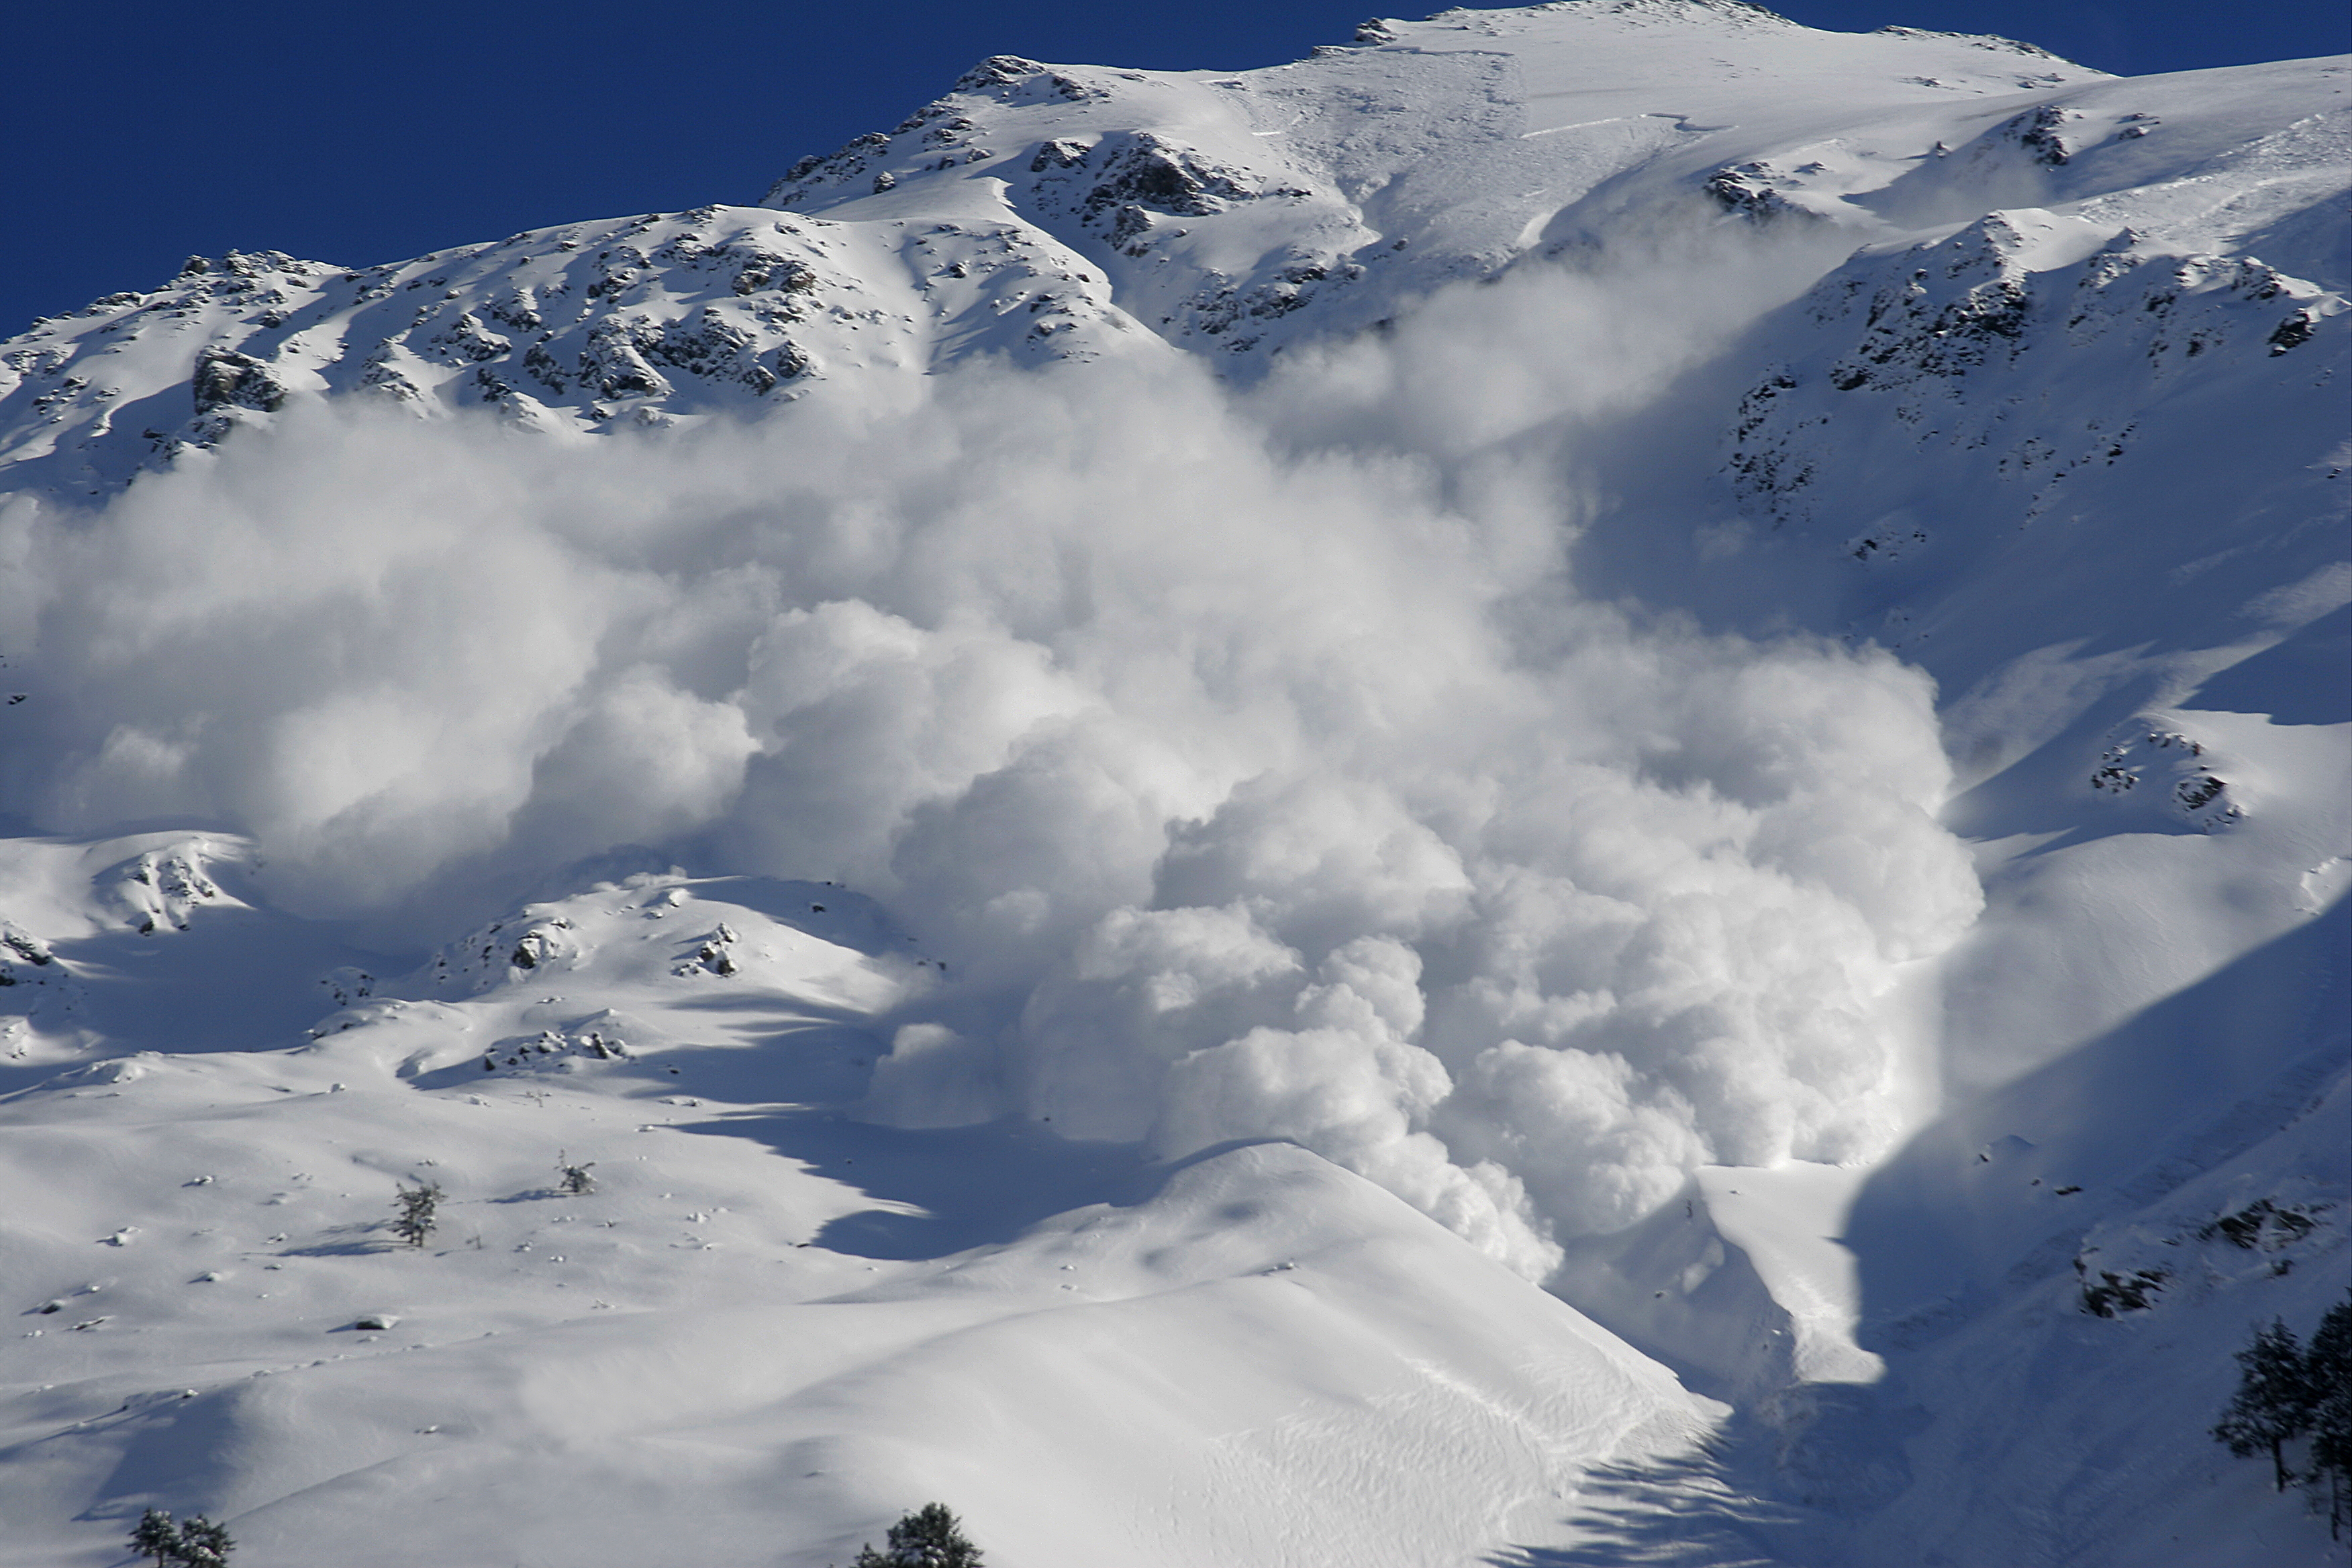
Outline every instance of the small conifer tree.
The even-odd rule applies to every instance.
[[[2284,1459],[2284,1445],[2307,1433],[2318,1401],[2305,1358],[2294,1333],[2276,1320],[2269,1329],[2259,1330],[2247,1348],[2234,1353],[2242,1368],[2241,1386],[2211,1432],[2235,1457],[2247,1458],[2266,1449],[2273,1458],[2276,1489],[2283,1492],[2297,1477]]]
[[[437,1224],[437,1207],[445,1194],[437,1183],[425,1183],[414,1188],[401,1185],[394,1204],[395,1215],[392,1226],[394,1233],[412,1247],[422,1248]]]
[[[235,1543],[224,1528],[199,1513],[175,1525],[170,1512],[149,1507],[130,1538],[131,1547],[141,1555],[152,1558],[158,1568],[225,1568]]]
[[[152,1558],[158,1568],[170,1568],[172,1558],[177,1554],[179,1533],[169,1512],[151,1507],[145,1510],[129,1540],[130,1545],[138,1555]]]
[[[885,1552],[877,1552],[870,1543],[862,1548],[853,1568],[982,1568],[982,1551],[961,1534],[960,1521],[944,1504],[934,1501],[907,1514],[887,1531]]]
[[[198,1514],[182,1522],[179,1532],[178,1561],[187,1568],[224,1568],[235,1543],[223,1527]]]
[[[568,1195],[581,1195],[594,1192],[594,1180],[591,1173],[594,1163],[574,1163],[568,1162],[568,1152],[560,1152],[557,1168],[562,1177],[561,1190]]]
[[[2314,1487],[2326,1487],[2332,1538],[2341,1539],[2342,1526],[2352,1514],[2352,1291],[2326,1313],[2311,1341],[2305,1358],[2308,1375],[2314,1392],[2311,1455],[2314,1467],[2309,1479]]]

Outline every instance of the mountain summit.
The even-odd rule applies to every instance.
[[[1862,37],[1812,32],[1756,7],[1693,2],[1445,12],[1426,23],[1367,23],[1358,43],[1291,66],[1229,75],[1049,67],[1005,56],[985,61],[898,125],[794,165],[757,205],[583,223],[358,270],[268,253],[197,259],[161,290],[110,298],[8,344],[5,453],[25,482],[92,494],[298,397],[358,392],[439,408],[485,405],[554,429],[750,410],[834,379],[924,372],[982,353],[1024,361],[1120,353],[1133,335],[1247,363],[1301,336],[1368,328],[1412,295],[1586,239],[1622,213],[1699,202],[1841,217],[1872,230],[1871,198],[1917,186],[1928,148],[1995,137],[1975,190],[1949,204],[1954,215],[2039,155],[2017,104],[2107,79],[2021,44],[1898,29]]]

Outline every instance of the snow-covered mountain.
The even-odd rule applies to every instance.
[[[365,268],[233,254],[0,343],[0,782],[17,837],[0,842],[0,1268],[23,1316],[0,1355],[0,1564],[109,1563],[146,1506],[226,1519],[246,1563],[835,1563],[936,1497],[1004,1564],[2326,1563],[2327,1527],[2208,1436],[2252,1323],[2310,1326],[2352,1279],[2352,1017],[2342,985],[2352,831],[2343,400],[2352,61],[2316,60],[2119,80],[1997,37],[1815,32],[1736,0],[1567,0],[1371,24],[1304,62],[1227,75],[985,61],[895,128],[792,166],[758,205],[591,221]],[[400,1185],[443,1190],[428,1247],[393,1244]]]

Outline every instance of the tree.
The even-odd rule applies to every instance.
[[[2269,1329],[2260,1330],[2247,1348],[2234,1353],[2242,1372],[2239,1389],[2211,1433],[2236,1457],[2248,1458],[2266,1448],[2273,1458],[2277,1489],[2283,1492],[2297,1477],[2284,1459],[2284,1445],[2307,1433],[2319,1401],[2309,1368],[2296,1336],[2276,1319]]]
[[[178,1559],[187,1568],[224,1568],[234,1543],[223,1526],[214,1523],[200,1513],[182,1522],[179,1532]]]
[[[959,1520],[943,1503],[932,1502],[907,1514],[887,1531],[887,1551],[877,1553],[869,1542],[862,1548],[852,1568],[982,1568],[982,1551],[962,1535]]]
[[[152,1558],[159,1568],[225,1568],[235,1543],[224,1528],[199,1513],[175,1525],[170,1513],[152,1507],[146,1510],[129,1542],[137,1553]]]
[[[594,1190],[594,1181],[591,1173],[594,1162],[574,1164],[568,1162],[568,1152],[560,1152],[557,1168],[562,1179],[561,1190],[566,1194],[578,1195],[589,1194]]]
[[[392,1227],[394,1233],[413,1247],[421,1248],[436,1227],[437,1207],[445,1194],[437,1183],[426,1183],[414,1188],[400,1185],[394,1205],[396,1213]]]
[[[177,1554],[179,1533],[169,1512],[150,1507],[145,1510],[128,1542],[138,1555],[152,1558],[159,1568],[170,1568],[171,1559]]]
[[[2314,1468],[2308,1479],[2315,1487],[2326,1484],[2332,1537],[2340,1539],[2343,1523],[2352,1512],[2352,1291],[2347,1291],[2347,1300],[2328,1310],[2315,1331],[2305,1357],[2307,1375],[2314,1393],[2311,1454]]]

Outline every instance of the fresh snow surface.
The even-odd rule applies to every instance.
[[[1657,1365],[1371,1184],[1287,1144],[1248,1145],[1164,1166],[1009,1129],[893,1136],[823,1108],[860,1079],[866,1024],[937,973],[863,900],[824,887],[646,875],[495,921],[394,984],[345,965],[329,980],[348,1002],[289,1047],[253,1017],[254,1049],[146,1051],[37,1079],[5,1102],[6,1188],[38,1204],[9,1228],[0,1276],[48,1288],[6,1347],[5,1514],[66,1528],[14,1532],[6,1563],[114,1562],[113,1530],[70,1528],[93,1474],[133,1467],[206,1496],[255,1558],[362,1564],[383,1561],[386,1501],[431,1495],[438,1504],[397,1527],[402,1562],[546,1561],[551,1528],[572,1562],[759,1562],[845,1556],[919,1484],[956,1497],[973,1531],[1010,1561],[1448,1563],[1489,1540],[1557,1541],[1581,1468],[1685,1449],[1723,1413]],[[106,1019],[164,954],[250,912],[230,890],[236,844],[216,861],[184,840],[179,857],[215,888],[185,929],[141,932],[82,910],[67,1017]],[[430,1181],[447,1194],[429,1247],[412,1251],[386,1233],[392,1194]],[[302,984],[318,952],[245,931],[248,984]],[[589,1168],[593,1192],[565,1194],[558,1161]]]
[[[1801,1384],[1873,1384],[1884,1372],[1883,1359],[1854,1342],[1860,1304],[1859,1281],[1852,1255],[1840,1243],[1853,1194],[1864,1177],[1859,1171],[1793,1163],[1769,1171],[1704,1166],[1694,1175],[1713,1223],[1726,1243],[1744,1253],[1758,1271],[1764,1289],[1790,1319],[1792,1377]]]
[[[0,1566],[112,1565],[146,1506],[225,1520],[243,1565],[827,1564],[939,1499],[1000,1564],[2269,1568],[2343,1561],[2323,1521],[2209,1437],[2255,1324],[2309,1329],[2352,1281],[2352,634],[2344,508],[2352,61],[2326,58],[2118,80],[2002,38],[1816,32],[1734,0],[1570,0],[1385,22],[1294,65],[1229,74],[985,61],[900,123],[794,165],[756,204],[591,220],[376,266],[235,253],[0,342]],[[396,1244],[394,1193],[431,1182],[446,1194],[426,1247]]]

